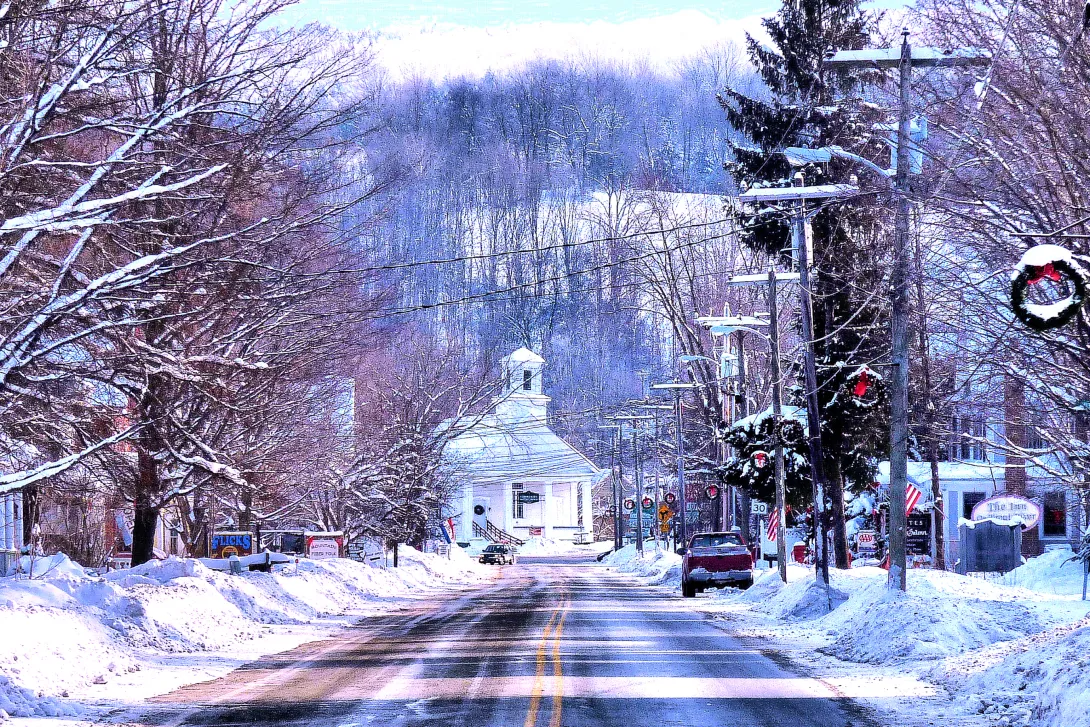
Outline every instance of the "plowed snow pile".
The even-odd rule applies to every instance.
[[[279,567],[275,573],[246,573],[235,576],[210,570],[195,560],[168,559],[98,577],[89,574],[62,554],[22,563],[27,576],[0,578],[0,722],[8,717],[73,715],[82,712],[81,702],[129,700],[167,691],[187,682],[214,677],[260,655],[286,649],[323,636],[340,625],[388,609],[396,601],[483,582],[491,573],[456,549],[449,560],[401,546],[398,569],[382,569],[346,560],[309,561]]]

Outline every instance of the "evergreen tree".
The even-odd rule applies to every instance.
[[[869,72],[826,70],[821,61],[833,50],[865,48],[878,17],[861,9],[861,0],[784,0],[779,13],[763,22],[775,48],[769,48],[748,36],[748,53],[768,89],[758,97],[729,88],[719,97],[731,126],[746,138],[734,146],[734,161],[725,166],[741,188],[791,185],[792,170],[782,152],[784,147],[839,145],[878,160],[888,152],[870,131],[874,121],[885,120],[850,98]],[[882,265],[885,216],[871,197],[827,205],[813,217],[813,317],[826,477],[837,567],[848,567],[844,509],[845,485],[860,490],[874,478],[876,457],[887,450],[884,422],[888,416],[885,406],[858,407],[845,393],[860,364],[877,361],[888,354],[888,329]],[[747,230],[743,240],[751,248],[788,259],[792,243],[788,218],[766,209],[738,213]],[[827,165],[810,165],[802,170],[808,184],[847,182],[858,169],[836,160]]]

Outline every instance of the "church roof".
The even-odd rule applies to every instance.
[[[449,442],[444,453],[467,478],[479,483],[515,481],[555,480],[597,478],[602,475],[602,471],[576,449],[558,436],[543,422],[533,419],[514,422],[504,421],[494,415],[487,415]]]
[[[503,362],[530,363],[539,363],[544,364],[545,360],[540,356],[524,346],[516,350],[501,360]]]

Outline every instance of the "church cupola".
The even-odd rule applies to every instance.
[[[546,360],[527,348],[522,347],[500,360],[505,382],[504,390],[496,403],[497,414],[508,420],[521,420],[531,417],[544,422],[547,414],[547,404],[550,399],[543,394],[542,377]]]

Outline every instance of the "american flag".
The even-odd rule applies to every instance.
[[[778,536],[779,518],[779,509],[773,509],[770,513],[768,523],[766,540],[776,540]]]
[[[906,517],[912,513],[915,507],[919,502],[923,494],[921,490],[911,483],[906,484],[905,497],[905,509]]]

